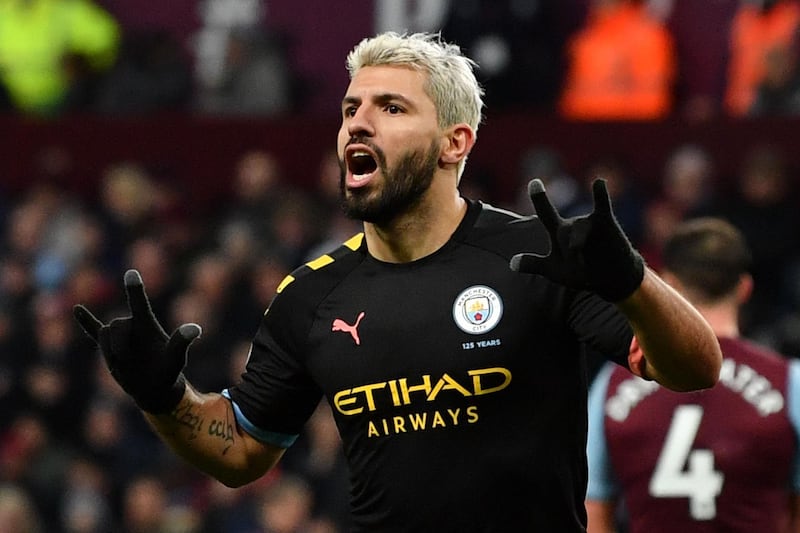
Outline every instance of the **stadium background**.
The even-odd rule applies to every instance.
[[[120,25],[120,48],[114,65],[105,72],[108,93],[132,95],[113,105],[90,101],[49,113],[32,113],[9,106],[0,115],[0,499],[0,531],[78,533],[154,531],[213,533],[301,532],[327,533],[346,530],[346,477],[335,430],[323,405],[277,471],[249,488],[230,490],[199,475],[163,449],[131,404],[102,370],[102,362],[71,319],[71,304],[81,301],[107,318],[122,312],[121,274],[130,265],[141,269],[157,313],[169,329],[188,319],[203,324],[204,336],[193,348],[188,371],[193,381],[209,391],[225,385],[240,372],[248,341],[278,282],[287,271],[357,229],[337,215],[335,200],[337,170],[330,158],[339,121],[339,103],[347,81],[343,57],[356,42],[380,29],[439,30],[464,39],[465,49],[485,59],[488,108],[463,180],[465,191],[503,207],[529,209],[523,190],[533,171],[583,187],[599,168],[614,173],[617,206],[627,231],[657,266],[659,235],[678,219],[706,212],[724,213],[741,226],[757,249],[759,297],[747,316],[746,333],[794,357],[800,355],[800,203],[798,195],[800,113],[730,115],[722,109],[731,21],[747,0],[652,0],[647,3],[662,15],[677,44],[679,74],[673,86],[674,105],[666,116],[648,120],[570,120],[559,114],[557,104],[566,70],[564,55],[569,38],[584,25],[591,1],[303,0],[95,0]],[[285,99],[246,113],[238,112],[235,97],[222,106],[228,37],[264,46],[273,59],[271,75],[287,82]],[[670,161],[688,146],[708,161],[695,205],[681,205],[669,194]],[[157,84],[164,73],[184,75],[180,97],[144,99],[121,90],[140,82]],[[778,192],[755,201],[740,190],[745,176],[774,172],[780,173]],[[712,112],[697,114],[689,104],[700,93],[712,97]],[[580,193],[571,208],[586,207]],[[0,0],[1,11],[17,0]]]

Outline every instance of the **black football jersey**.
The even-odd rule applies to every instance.
[[[372,258],[360,233],[338,249],[295,270],[281,285],[256,334],[243,380],[225,393],[233,400],[239,423],[259,440],[289,447],[322,397],[331,404],[351,472],[351,508],[355,531],[487,532],[534,531],[566,533],[585,530],[587,349],[600,353],[625,366],[633,331],[615,306],[590,293],[572,290],[536,275],[513,272],[508,260],[517,252],[549,253],[549,237],[537,217],[522,217],[479,202],[470,202],[467,214],[449,241],[435,253],[414,262],[393,265]]]

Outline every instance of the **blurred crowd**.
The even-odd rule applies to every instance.
[[[231,173],[230,197],[220,205],[214,220],[194,214],[142,165],[123,161],[105,170],[98,196],[87,203],[59,178],[59,164],[43,165],[40,176],[21,196],[5,201],[0,218],[0,454],[0,531],[79,532],[319,532],[345,531],[348,488],[338,435],[326,403],[311,420],[302,439],[288,452],[278,471],[246,489],[230,490],[186,467],[157,441],[138,411],[109,375],[94,347],[75,325],[70,307],[81,301],[107,319],[126,312],[120,281],[124,268],[135,267],[142,273],[154,310],[168,331],[187,321],[201,323],[204,335],[192,347],[187,376],[199,389],[217,391],[237,380],[243,369],[251,339],[275,289],[291,268],[358,230],[338,212],[338,161],[332,153],[320,158],[320,186],[312,193],[293,189],[283,178],[272,154],[256,151],[244,153]],[[42,160],[62,159],[68,156],[50,154]],[[36,521],[38,529],[22,525]]]
[[[175,183],[142,161],[123,160],[100,170],[99,185],[90,197],[67,178],[72,155],[57,147],[43,146],[28,187],[10,196],[0,189],[0,533],[218,533],[334,533],[347,531],[347,473],[329,407],[323,402],[276,471],[250,486],[231,490],[187,467],[157,440],[134,405],[111,379],[91,341],[75,326],[70,307],[80,301],[105,320],[127,312],[121,288],[124,269],[137,268],[142,274],[154,310],[168,331],[185,322],[201,323],[204,335],[191,346],[187,376],[201,390],[219,390],[240,378],[251,339],[278,284],[290,270],[346,240],[360,227],[342,216],[338,206],[339,165],[335,153],[321,153],[313,186],[300,187],[288,180],[278,158],[266,148],[243,152],[225,179],[228,187],[211,212],[195,212]],[[376,2],[384,8],[375,28],[441,30],[446,38],[459,42],[479,64],[490,111],[517,108],[550,109],[571,120],[660,119],[675,113],[694,121],[718,115],[794,114],[800,111],[800,78],[796,72],[800,3],[794,0],[593,0],[556,2],[467,0],[415,2],[425,18],[386,12],[402,2]],[[288,41],[278,27],[268,31],[234,21],[210,41],[223,42],[224,54],[214,56],[207,41],[202,69],[180,41],[161,31],[131,32],[114,19],[114,2],[83,0],[0,0],[0,74],[5,112],[53,118],[75,112],[132,114],[166,110],[266,116],[297,112],[313,87],[293,68]],[[622,226],[653,268],[659,269],[661,245],[677,221],[710,213],[727,218],[743,231],[754,253],[755,293],[742,315],[742,332],[792,357],[800,356],[800,180],[786,153],[769,144],[749,146],[735,175],[721,175],[714,157],[701,144],[686,144],[669,153],[655,187],[643,187],[637,169],[611,155],[578,172],[552,146],[531,146],[520,160],[517,199],[496,199],[481,186],[494,178],[475,175],[468,165],[462,185],[464,194],[527,214],[533,211],[525,189],[530,177],[543,177],[550,197],[564,216],[585,213],[592,207],[587,184],[594,175],[605,177]],[[208,0],[205,13],[210,18],[215,1]]]
[[[8,198],[0,210],[0,512],[1,532],[95,533],[99,532],[274,533],[333,533],[347,531],[347,476],[339,439],[328,405],[323,401],[298,443],[289,449],[278,470],[251,486],[231,490],[187,467],[157,440],[134,405],[112,380],[94,346],[73,321],[71,305],[82,302],[105,320],[127,313],[121,286],[123,270],[133,267],[142,273],[154,311],[169,332],[186,321],[202,324],[204,334],[192,346],[186,374],[200,390],[218,391],[239,379],[254,332],[280,281],[295,266],[319,256],[360,230],[356,223],[343,217],[338,208],[339,165],[335,153],[320,154],[317,180],[311,189],[293,186],[269,150],[243,152],[230,174],[229,194],[220,198],[213,216],[195,212],[143,164],[123,162],[106,167],[96,197],[85,199],[60,178],[69,154],[48,153],[28,190]],[[534,145],[521,158],[518,200],[497,205],[531,214],[525,184],[531,176],[543,177],[552,200],[564,216],[586,213],[591,207],[588,183],[593,175],[605,176],[622,226],[653,268],[659,269],[661,244],[677,221],[710,213],[726,217],[744,232],[752,246],[756,292],[742,316],[744,333],[792,356],[800,356],[800,223],[795,175],[780,151],[770,145],[754,146],[744,156],[739,175],[721,181],[712,158],[701,145],[681,145],[665,160],[658,188],[642,190],[635,169],[612,157],[601,159],[577,176],[556,150]],[[469,170],[461,183],[464,194],[491,201]]]
[[[219,115],[275,116],[317,109],[311,103],[324,90],[336,100],[343,76],[332,84],[328,72],[344,73],[342,56],[356,40],[380,30],[441,32],[444,38],[457,43],[479,64],[479,78],[487,90],[487,104],[491,110],[516,109],[553,110],[572,120],[651,120],[676,115],[695,122],[716,116],[797,115],[800,111],[800,71],[798,67],[798,30],[800,26],[800,0],[562,0],[556,3],[533,0],[358,0],[342,25],[325,16],[330,4],[321,0],[309,0],[306,13],[289,0],[209,0],[179,4],[168,10],[155,3],[149,25],[136,20],[135,12],[147,9],[130,0],[1,0],[0,11],[0,106],[7,112],[48,116],[87,112],[111,115],[180,111]]]
[[[534,146],[521,157],[518,201],[510,207],[520,212],[532,212],[525,185],[531,177],[542,177],[553,202],[564,216],[575,216],[591,211],[592,201],[587,184],[596,176],[607,178],[609,191],[619,221],[634,245],[639,249],[649,266],[658,271],[661,267],[661,251],[668,236],[679,221],[704,216],[718,216],[730,221],[744,234],[752,253],[751,272],[756,283],[751,299],[741,308],[740,327],[743,335],[771,347],[789,357],[800,357],[800,209],[799,170],[788,161],[786,152],[772,143],[754,143],[739,154],[729,154],[739,162],[733,174],[719,171],[719,163],[703,145],[694,143],[681,144],[667,154],[655,184],[649,183],[629,162],[612,155],[602,156],[578,173],[574,172],[558,152],[548,147]]]

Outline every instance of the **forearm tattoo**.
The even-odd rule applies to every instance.
[[[183,426],[189,430],[189,439],[193,440],[197,438],[202,430],[204,422],[204,418],[198,413],[193,410],[193,404],[189,401],[182,401],[175,409],[172,414],[178,424]]]
[[[192,402],[188,401],[184,401],[177,406],[171,414],[179,425],[184,427],[189,431],[188,436],[189,440],[194,440],[201,436],[204,432],[211,438],[221,440],[223,444],[222,455],[225,455],[235,441],[235,433],[234,421],[232,420],[230,411],[226,411],[224,419],[213,418],[206,424],[205,418],[198,412],[194,408]]]
[[[218,438],[222,440],[224,444],[222,452],[224,456],[234,443],[234,438],[235,432],[233,423],[230,419],[230,411],[226,411],[225,418],[224,420],[212,419],[208,428],[208,433],[210,436]]]

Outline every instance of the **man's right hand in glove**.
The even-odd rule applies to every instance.
[[[111,374],[142,410],[152,414],[163,414],[172,411],[182,399],[186,386],[183,370],[186,364],[188,346],[201,334],[201,326],[191,323],[183,324],[168,336],[153,314],[140,274],[135,269],[125,272],[124,281],[130,316],[114,319],[108,324],[101,323],[84,305],[76,305],[73,310],[76,319],[87,335],[97,343],[101,350]]]

